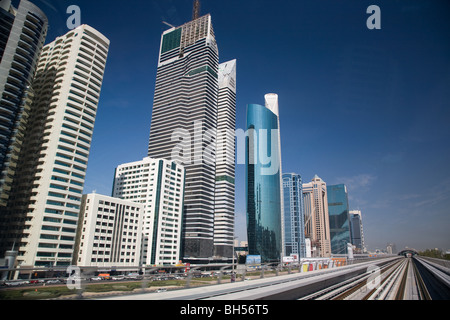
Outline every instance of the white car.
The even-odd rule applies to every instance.
[[[27,281],[9,281],[4,283],[6,284],[4,285],[9,286],[19,286],[24,285],[30,283]]]
[[[102,278],[97,276],[95,277],[91,277],[90,280],[93,281],[100,281],[104,279]]]
[[[46,283],[47,284],[57,284],[61,283],[61,281],[57,279],[49,279],[51,280],[47,280]]]

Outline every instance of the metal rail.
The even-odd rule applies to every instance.
[[[329,299],[338,300],[343,300],[366,286],[370,279],[373,275],[373,269],[368,269],[364,274],[356,276],[352,278],[334,285],[327,288],[304,297],[299,300],[325,300]],[[380,270],[380,274],[385,273],[387,269],[388,271],[393,265],[397,265],[399,263],[396,259],[395,261],[391,262],[384,266]]]
[[[397,260],[391,262],[380,268],[375,276],[369,270],[365,273],[356,276],[301,298],[300,300],[396,300],[403,300],[407,299],[418,300],[432,300],[426,285],[417,267],[411,258],[406,258],[399,261]],[[424,262],[418,259],[417,262],[424,264]],[[377,280],[373,282],[370,280]]]

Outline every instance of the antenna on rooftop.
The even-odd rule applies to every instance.
[[[193,10],[192,19],[193,20],[195,20],[199,18],[200,14],[200,1],[198,0],[194,0]]]

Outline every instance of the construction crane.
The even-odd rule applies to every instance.
[[[193,20],[195,20],[199,18],[200,14],[200,1],[198,0],[194,0],[193,10],[192,19]]]
[[[176,28],[176,27],[164,21],[161,22],[168,26],[172,28]]]

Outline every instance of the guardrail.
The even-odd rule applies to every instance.
[[[248,273],[259,273],[259,277],[264,278],[268,273],[275,274],[276,277],[281,273],[306,272],[364,262],[384,257],[365,257],[349,260],[345,258],[337,257],[339,258],[312,258],[301,259],[300,263],[296,262],[281,264],[278,262],[266,263],[253,265],[231,264],[213,264],[170,266],[151,266],[129,267],[94,267],[74,266],[79,269],[79,277],[85,280],[92,279],[102,273],[107,273],[112,277],[119,275],[135,274],[139,274],[139,279],[136,278],[128,280],[151,280],[160,277],[171,277],[178,276],[186,279],[186,287],[189,287],[193,278],[208,276],[212,276],[217,277],[217,283],[221,283],[225,275],[230,275],[230,281],[237,281],[239,277],[244,281]],[[43,267],[19,267],[15,268],[4,268],[0,269],[0,273],[9,272],[9,276],[7,280],[0,280],[0,284],[18,285],[31,283],[48,283],[55,282],[65,283],[67,279],[70,275],[67,266]],[[12,280],[13,276],[17,279]],[[19,278],[16,277],[20,274]]]

